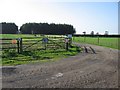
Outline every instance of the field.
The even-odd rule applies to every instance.
[[[37,34],[36,36],[31,34],[0,34],[0,38],[14,38],[12,39],[17,38],[29,38],[42,37],[42,35]],[[53,35],[57,37],[58,36],[60,36],[58,35]],[[52,38],[52,35],[48,35],[46,36],[51,36]],[[60,35],[62,37],[64,35]]]
[[[73,41],[81,43],[95,44],[96,45],[103,46],[111,48],[118,49],[118,44],[119,46],[118,42],[119,38],[103,37],[99,37],[99,42],[97,37],[73,37]]]
[[[11,38],[9,39],[23,38],[23,47],[28,47],[27,49],[23,49],[23,52],[19,54],[18,54],[16,49],[10,49],[4,50],[3,48],[1,56],[2,58],[2,65],[17,65],[30,63],[34,63],[38,62],[41,63],[48,62],[52,62],[60,59],[63,58],[70,56],[76,55],[78,52],[75,46],[74,46],[67,51],[63,48],[61,48],[55,47],[59,49],[53,49],[55,48],[54,47],[51,47],[46,49],[47,50],[44,50],[44,46],[41,41],[38,41],[42,39],[42,36],[38,35],[37,36],[33,35],[21,35],[23,34],[18,35],[14,35],[10,34],[11,35],[5,34],[2,35],[0,35],[2,39],[3,38],[8,38],[6,39]],[[56,41],[53,41],[57,44],[60,44],[64,46],[64,43],[61,43],[61,41],[56,39]],[[17,44],[6,44],[6,47],[13,46],[17,46]],[[7,42],[11,43],[11,40],[7,41]],[[2,47],[5,47],[5,45],[2,45]],[[52,38],[52,36],[47,36],[50,37]],[[49,47],[51,45],[50,43]],[[35,45],[33,44],[36,43]]]

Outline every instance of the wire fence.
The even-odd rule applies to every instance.
[[[117,49],[119,48],[119,38],[111,37],[73,37],[73,41],[83,43],[93,44],[97,45],[104,46]]]

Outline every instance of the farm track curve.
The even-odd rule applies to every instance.
[[[2,87],[5,88],[118,88],[120,84],[118,84],[118,50],[114,49],[107,48],[99,46],[87,44],[83,44],[73,43],[81,46],[92,47],[96,52],[96,54],[95,54],[90,51],[87,52],[89,53],[82,52],[75,56],[71,56],[67,58],[62,59],[55,62],[49,63],[40,64],[36,63],[34,64],[30,64],[14,66],[6,67],[5,65],[2,69]]]

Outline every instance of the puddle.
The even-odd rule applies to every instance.
[[[2,74],[4,75],[8,75],[6,74],[10,75],[16,72],[16,70],[15,72],[16,67],[10,66],[5,66],[7,67],[2,67]]]
[[[80,73],[83,73],[83,71],[80,71]]]
[[[55,79],[59,77],[62,77],[63,75],[63,73],[59,73],[57,74],[52,77],[51,78],[51,79]]]
[[[54,76],[58,77],[62,77],[64,75],[61,73],[59,73]]]

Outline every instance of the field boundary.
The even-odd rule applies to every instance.
[[[112,37],[108,38],[110,37],[74,37],[72,38],[74,42],[76,42],[86,44],[91,44],[95,45],[102,46],[115,49],[119,49],[120,50],[119,46],[119,42],[120,38],[116,37],[118,38]]]

